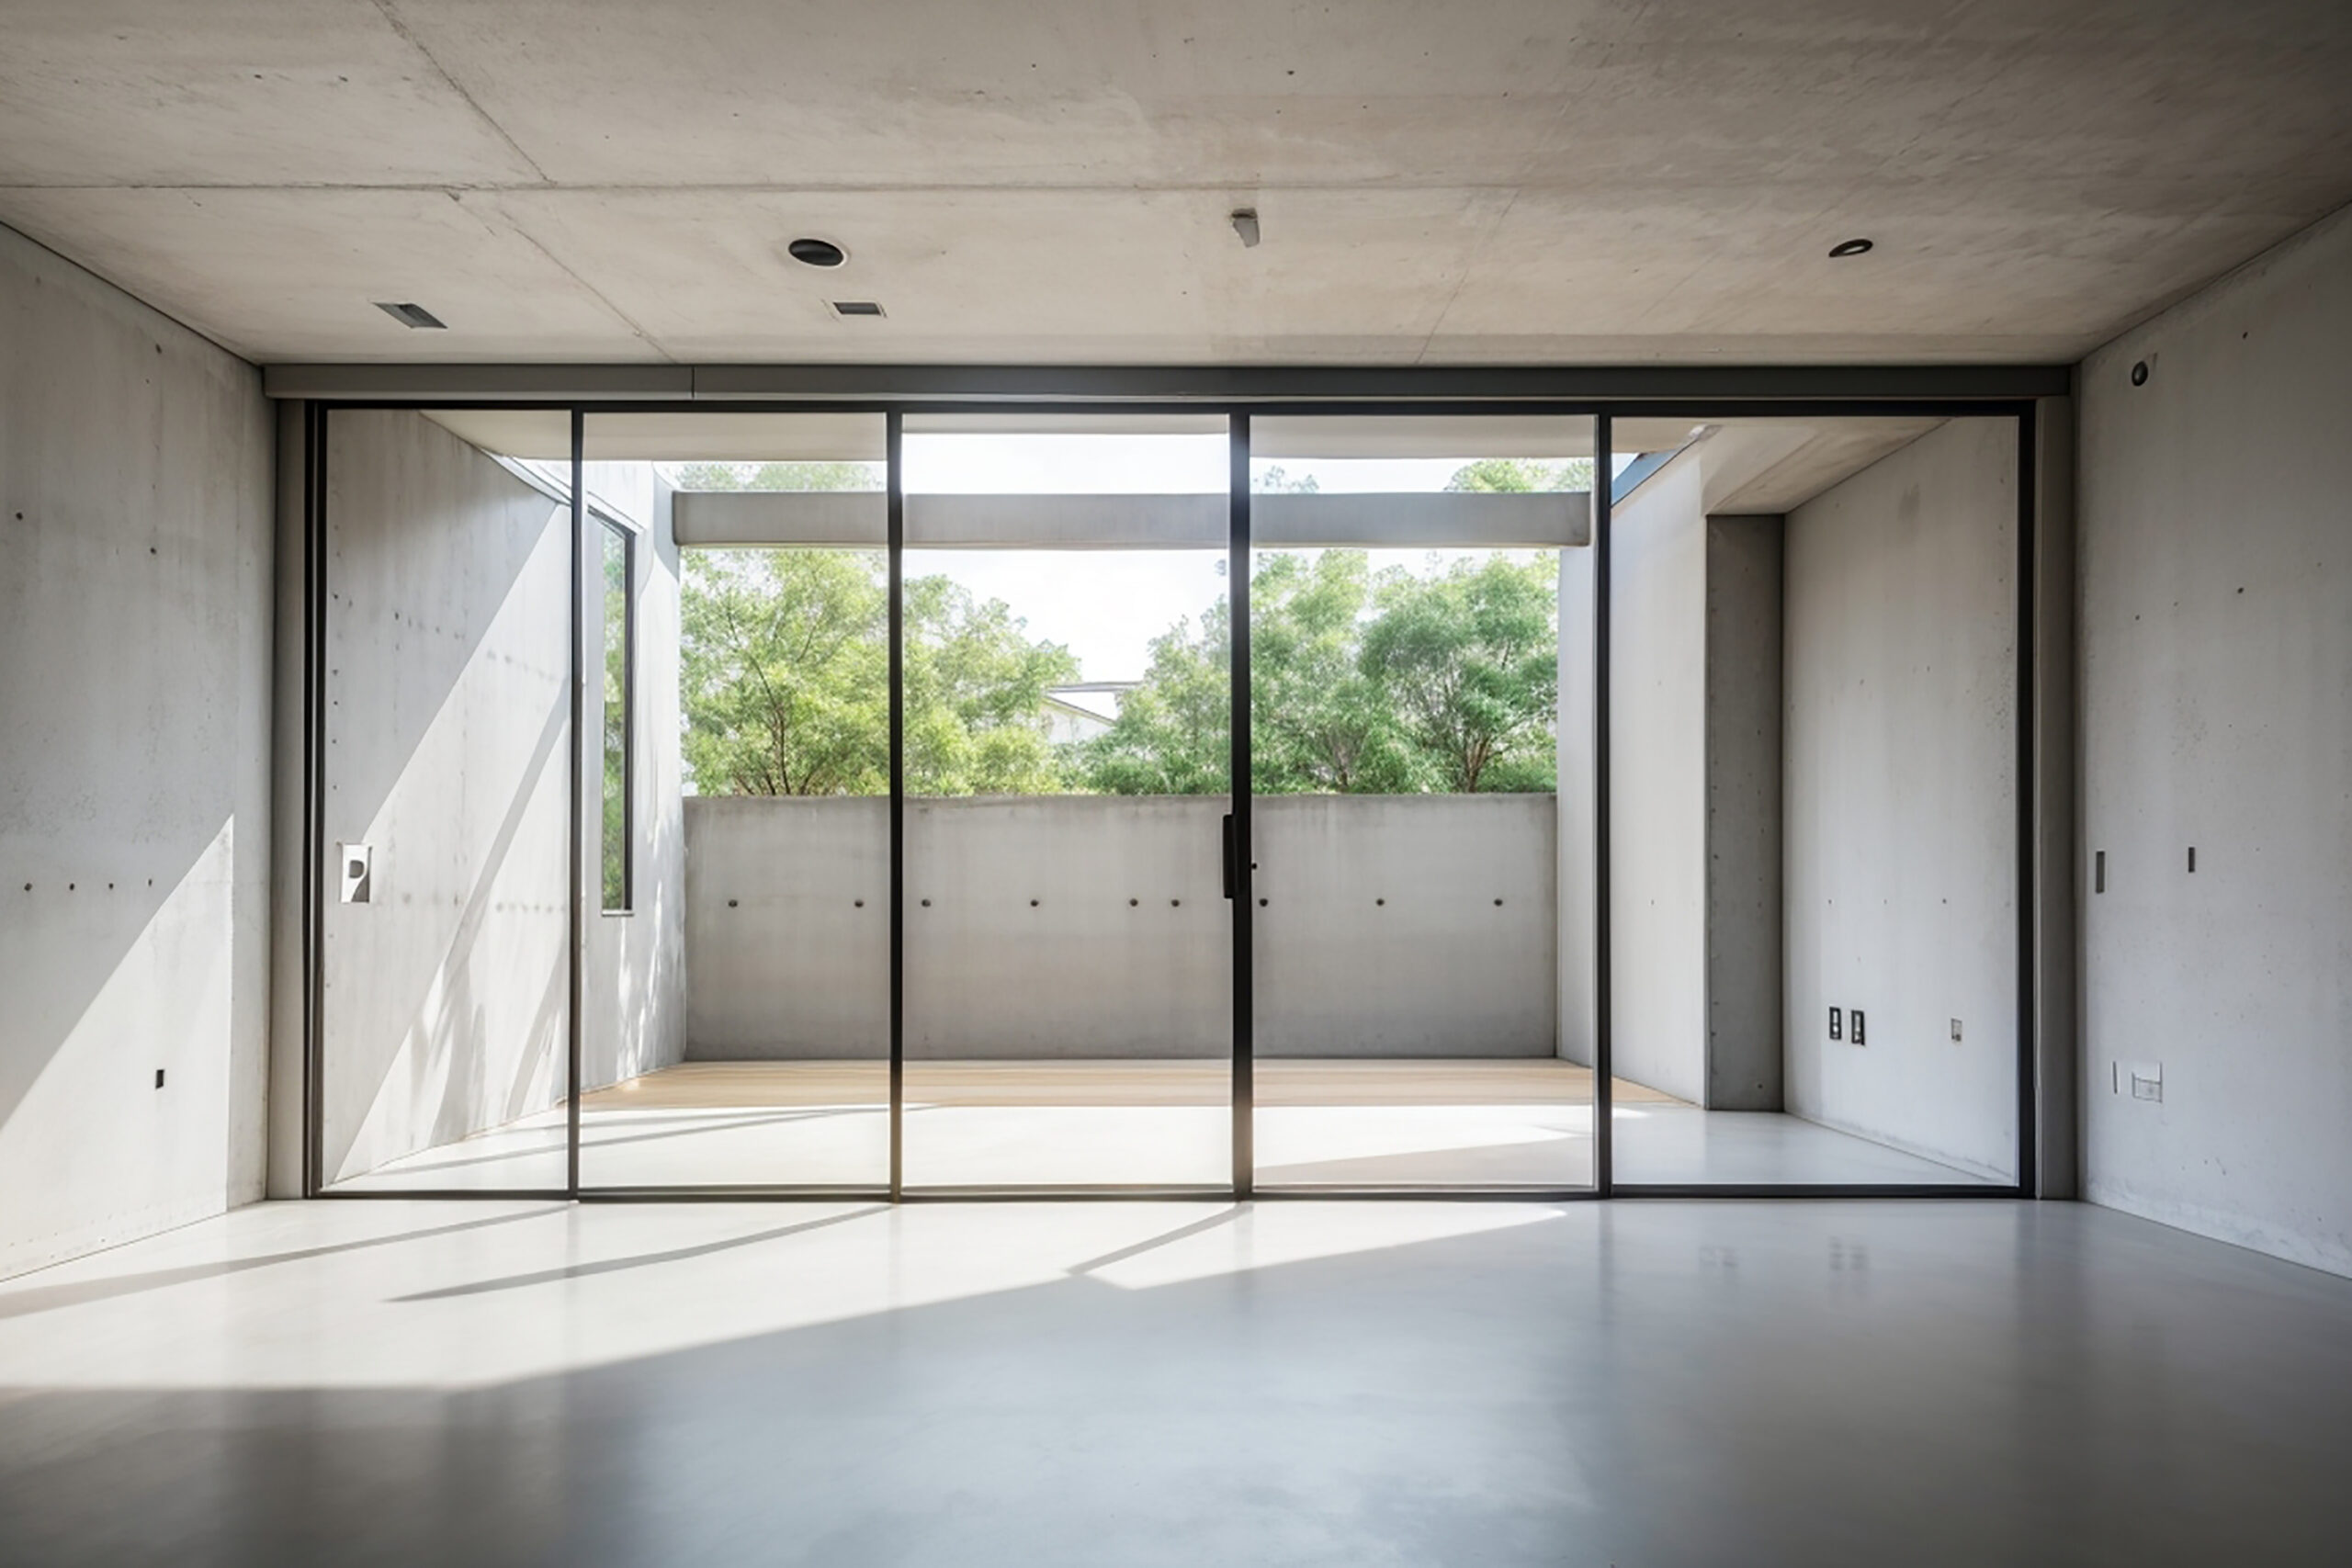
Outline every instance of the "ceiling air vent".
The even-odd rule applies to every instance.
[[[837,300],[831,302],[831,307],[836,315],[842,318],[882,318],[886,313],[878,302],[865,300]]]
[[[377,307],[405,326],[413,329],[446,330],[446,324],[420,305],[413,302],[392,302],[376,301]]]

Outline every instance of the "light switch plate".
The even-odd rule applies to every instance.
[[[341,877],[341,902],[347,904],[371,902],[372,882],[372,846],[365,843],[339,843],[337,847]]]

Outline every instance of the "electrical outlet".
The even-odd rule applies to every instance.
[[[1958,1018],[1951,1018],[1950,1021],[1950,1039],[1955,1043],[1962,1041],[1962,1021]]]
[[[1828,1009],[1828,1036],[1831,1041],[1839,1041],[1843,1039],[1843,1012],[1840,1008],[1833,1006]]]
[[[1866,1046],[1865,1023],[1865,1016],[1862,1010],[1855,1009],[1850,1010],[1851,1043],[1858,1046]]]
[[[2161,1103],[2164,1099],[2163,1068],[2161,1062],[2143,1062],[2130,1063],[2125,1069],[2131,1096],[2135,1100]]]

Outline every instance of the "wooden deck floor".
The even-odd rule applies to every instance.
[[[1262,1107],[1586,1104],[1592,1097],[1592,1073],[1587,1067],[1552,1058],[1506,1059],[1268,1059],[1255,1064],[1255,1102]],[[1231,1067],[1219,1060],[918,1061],[906,1063],[905,1094],[911,1102],[959,1106],[1199,1106],[1228,1103]],[[878,1061],[689,1062],[583,1095],[583,1111],[816,1106],[880,1102],[888,1100],[888,1063]],[[1657,1091],[1617,1078],[1612,1089],[1618,1104],[1680,1104]]]

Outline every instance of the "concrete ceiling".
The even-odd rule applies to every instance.
[[[2344,0],[1762,0],[1637,5],[1566,0],[9,0],[0,28],[0,218],[254,360],[1443,364],[2064,361],[2352,197],[2352,10]],[[819,273],[783,253],[803,233],[847,246],[848,265]],[[406,330],[370,301],[419,301],[450,330]],[[1244,205],[1261,213],[1263,243],[1245,250],[1227,217]],[[828,299],[877,299],[883,320],[836,320]],[[1857,234],[1876,241],[1869,256],[1831,262],[1828,247]]]

